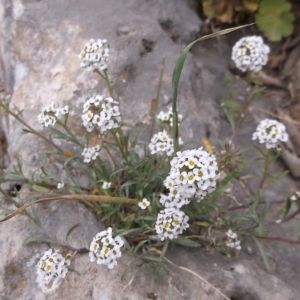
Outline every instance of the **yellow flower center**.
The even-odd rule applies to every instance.
[[[193,181],[194,176],[195,175],[189,175],[188,179],[191,181],[192,179]]]

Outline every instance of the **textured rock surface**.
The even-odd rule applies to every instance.
[[[170,102],[172,73],[177,57],[186,44],[195,38],[201,26],[201,22],[191,6],[197,1],[170,0],[116,1],[92,0],[88,1],[78,0],[43,0],[15,1],[3,0],[0,4],[1,47],[0,76],[12,93],[11,103],[24,110],[24,117],[34,128],[38,129],[37,116],[43,106],[55,100],[61,106],[68,104],[71,110],[70,116],[71,126],[79,136],[84,132],[81,123],[80,114],[85,97],[95,93],[107,94],[104,83],[97,76],[79,68],[78,54],[89,38],[108,38],[111,48],[111,55],[109,59],[109,67],[114,77],[121,71],[127,83],[119,83],[116,88],[126,126],[136,126],[149,123],[150,102],[156,95],[162,59],[166,59],[160,106],[167,111]],[[126,256],[120,260],[118,267],[110,271],[89,262],[87,255],[76,257],[74,268],[77,272],[70,274],[57,291],[49,295],[43,295],[35,282],[34,263],[47,246],[33,244],[22,248],[21,241],[33,231],[26,217],[18,217],[0,225],[0,254],[0,298],[5,300],[18,299],[28,300],[59,299],[97,300],[116,299],[147,299],[150,288],[148,275],[140,275],[124,291],[122,287],[131,280],[130,275],[121,283],[120,276],[129,264],[131,258]],[[192,250],[175,247],[168,257],[173,263],[189,268],[204,277],[234,300],[299,299],[300,290],[298,284],[300,258],[296,246],[267,243],[267,253],[271,258],[272,273],[266,273],[259,253],[249,241],[249,254],[243,253],[238,260],[230,260],[219,255],[208,255],[199,250]],[[199,145],[204,136],[214,141],[228,134],[229,128],[222,119],[219,104],[227,95],[224,76],[228,69],[230,53],[225,37],[197,46],[188,57],[183,72],[179,92],[179,106],[182,113],[191,115],[180,129],[183,140]],[[93,215],[80,204],[75,202],[38,207],[38,211],[48,232],[60,240],[71,225],[79,222],[80,226],[70,235],[68,242],[75,247],[83,247],[102,228]],[[154,289],[159,299],[168,299],[168,288],[171,283],[174,299],[222,299],[195,276],[171,266],[172,281],[169,276],[163,277]],[[5,120],[10,156],[13,157],[19,145],[25,142],[21,153],[22,163],[26,174],[30,174],[41,159],[37,152],[46,147],[43,141],[29,135],[21,135],[21,126],[12,120]],[[282,100],[282,95],[258,101],[257,105],[270,110]],[[255,124],[251,123],[242,130],[237,138],[250,136]],[[291,178],[286,178],[281,184],[285,189],[294,191],[296,187]],[[56,174],[61,172],[61,164],[52,164],[50,171]],[[234,84],[240,88],[245,87],[241,81],[235,79]],[[248,141],[245,137],[241,142],[243,146],[248,146]],[[278,171],[283,168],[279,163],[273,169]],[[269,192],[270,197],[277,195],[274,190]],[[275,230],[284,235],[285,228]]]

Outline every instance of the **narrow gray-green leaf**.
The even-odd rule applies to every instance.
[[[67,231],[64,239],[65,239],[66,242],[67,240],[67,239],[70,233],[79,225],[81,224],[79,223],[77,223],[75,224],[68,229]]]
[[[173,72],[172,81],[172,100],[173,122],[173,129],[174,149],[174,153],[178,152],[179,147],[178,140],[178,125],[177,104],[177,100],[178,86],[185,61],[186,57],[192,46],[198,42],[208,39],[227,34],[236,30],[252,25],[253,24],[248,24],[250,25],[245,25],[227,29],[211,34],[202,37],[189,44],[182,52],[179,57],[176,64],[175,68]]]
[[[265,251],[262,245],[259,240],[255,237],[253,235],[252,239],[253,238],[257,245],[263,259],[265,265],[268,271],[270,271],[270,263]]]

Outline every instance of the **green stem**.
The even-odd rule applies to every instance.
[[[172,131],[174,146],[174,156],[179,150],[179,139],[178,122],[178,117],[176,101],[173,101],[172,109],[173,113],[173,124]]]
[[[170,242],[169,238],[167,238],[165,242],[162,250],[161,253],[160,257],[161,259],[164,258],[165,254],[166,253]]]
[[[95,69],[94,71],[104,79],[108,88],[109,93],[110,97],[113,97],[113,86],[111,86],[107,72],[106,68],[104,71],[104,76],[99,70]]]
[[[0,101],[0,107],[3,107],[6,112],[12,116],[22,124],[26,127],[33,133],[41,138],[51,145],[57,150],[61,153],[64,154],[64,152],[61,148],[56,145],[50,140],[48,139],[44,136],[38,132],[34,130],[31,126],[24,122],[19,116],[14,113],[6,106]]]
[[[260,191],[263,187],[263,185],[267,177],[267,173],[269,165],[270,165],[270,161],[271,151],[269,148],[267,151],[267,153],[265,157],[263,171],[263,176],[260,183],[259,188]]]
[[[108,89],[110,97],[113,97],[113,89],[110,83],[109,79],[106,68],[104,71],[104,78],[106,82]]]
[[[68,132],[72,139],[70,140],[72,141],[83,149],[84,147],[76,137],[68,128],[67,126],[58,120],[57,119],[57,123],[60,125]]]
[[[120,151],[123,158],[126,162],[128,165],[128,160],[125,152],[124,151],[123,147],[118,137],[117,136],[115,131],[113,130],[111,130],[111,132],[118,147]],[[119,132],[120,137],[124,137],[123,136],[122,130],[118,130]]]

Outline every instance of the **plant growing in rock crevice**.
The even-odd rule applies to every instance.
[[[6,171],[0,179],[0,183],[11,181],[21,181],[24,189],[32,189],[30,194],[19,192],[15,188],[16,200],[0,187],[3,198],[9,200],[18,209],[0,221],[8,220],[21,212],[25,214],[40,228],[39,232],[27,238],[23,243],[36,242],[47,242],[63,250],[52,248],[45,253],[38,265],[39,281],[43,282],[43,288],[49,291],[58,286],[60,279],[65,277],[71,260],[77,255],[89,252],[91,260],[110,268],[116,267],[123,251],[132,255],[133,259],[124,276],[130,272],[134,276],[138,273],[135,267],[139,265],[152,273],[151,287],[161,272],[168,272],[166,255],[170,243],[222,252],[229,256],[236,255],[243,249],[243,237],[254,237],[268,266],[268,261],[258,238],[268,238],[264,229],[269,200],[265,199],[262,190],[285,174],[273,176],[268,173],[269,165],[281,154],[277,149],[278,144],[287,140],[284,126],[278,121],[263,120],[252,137],[267,145],[267,152],[256,146],[252,146],[258,151],[263,162],[262,174],[255,174],[259,179],[257,191],[249,191],[246,184],[242,185],[246,192],[247,197],[236,206],[224,205],[222,200],[227,197],[235,198],[228,192],[234,180],[241,182],[250,173],[247,169],[248,161],[243,160],[242,155],[248,149],[237,149],[233,142],[236,132],[243,124],[244,118],[248,111],[252,96],[260,92],[261,88],[249,86],[242,107],[233,106],[242,114],[238,114],[225,103],[223,109],[234,130],[232,137],[224,145],[220,144],[220,150],[213,150],[210,143],[206,141],[206,148],[184,149],[184,145],[179,136],[178,124],[184,120],[177,110],[177,92],[181,74],[187,54],[196,42],[231,32],[234,28],[200,38],[186,47],[180,56],[174,70],[172,82],[173,91],[172,108],[167,112],[154,113],[152,128],[156,125],[161,131],[153,136],[149,145],[139,140],[145,129],[124,131],[119,105],[121,105],[114,94],[114,87],[117,82],[111,83],[109,75],[109,48],[106,40],[91,40],[80,54],[81,66],[97,73],[107,83],[108,95],[96,95],[89,97],[84,104],[81,118],[86,131],[83,137],[77,137],[68,126],[69,111],[72,107],[56,108],[54,103],[44,107],[37,121],[51,132],[51,140],[29,126],[22,118],[20,111],[14,112],[2,99],[0,106],[3,110],[25,126],[24,133],[34,134],[48,142],[55,150],[46,153],[63,155],[67,179],[63,182],[56,176],[48,173],[43,164],[40,168],[40,176],[25,177],[17,153],[17,164],[13,166],[13,170]],[[92,240],[89,248],[76,249],[64,242],[55,240],[45,229],[33,205],[55,200],[79,200],[97,214],[108,229],[97,234]],[[259,70],[266,63],[268,51],[261,38],[251,37],[239,42],[233,50],[233,59],[237,62],[237,66],[248,73]],[[292,203],[300,204],[298,194],[291,193],[283,203],[284,207],[282,223],[294,217],[289,211]],[[72,162],[89,180],[89,188],[84,188],[72,177],[71,166]],[[75,156],[69,149],[69,143],[74,143],[82,156]],[[67,143],[59,147],[55,144],[54,139],[64,139]],[[95,132],[100,135],[97,143],[92,143],[91,135]],[[77,228],[75,224],[68,231],[65,236]],[[51,195],[52,190],[57,190],[58,195]],[[32,207],[32,214],[25,209]],[[107,160],[104,159],[102,153],[106,153]],[[234,213],[237,209],[242,213]]]

